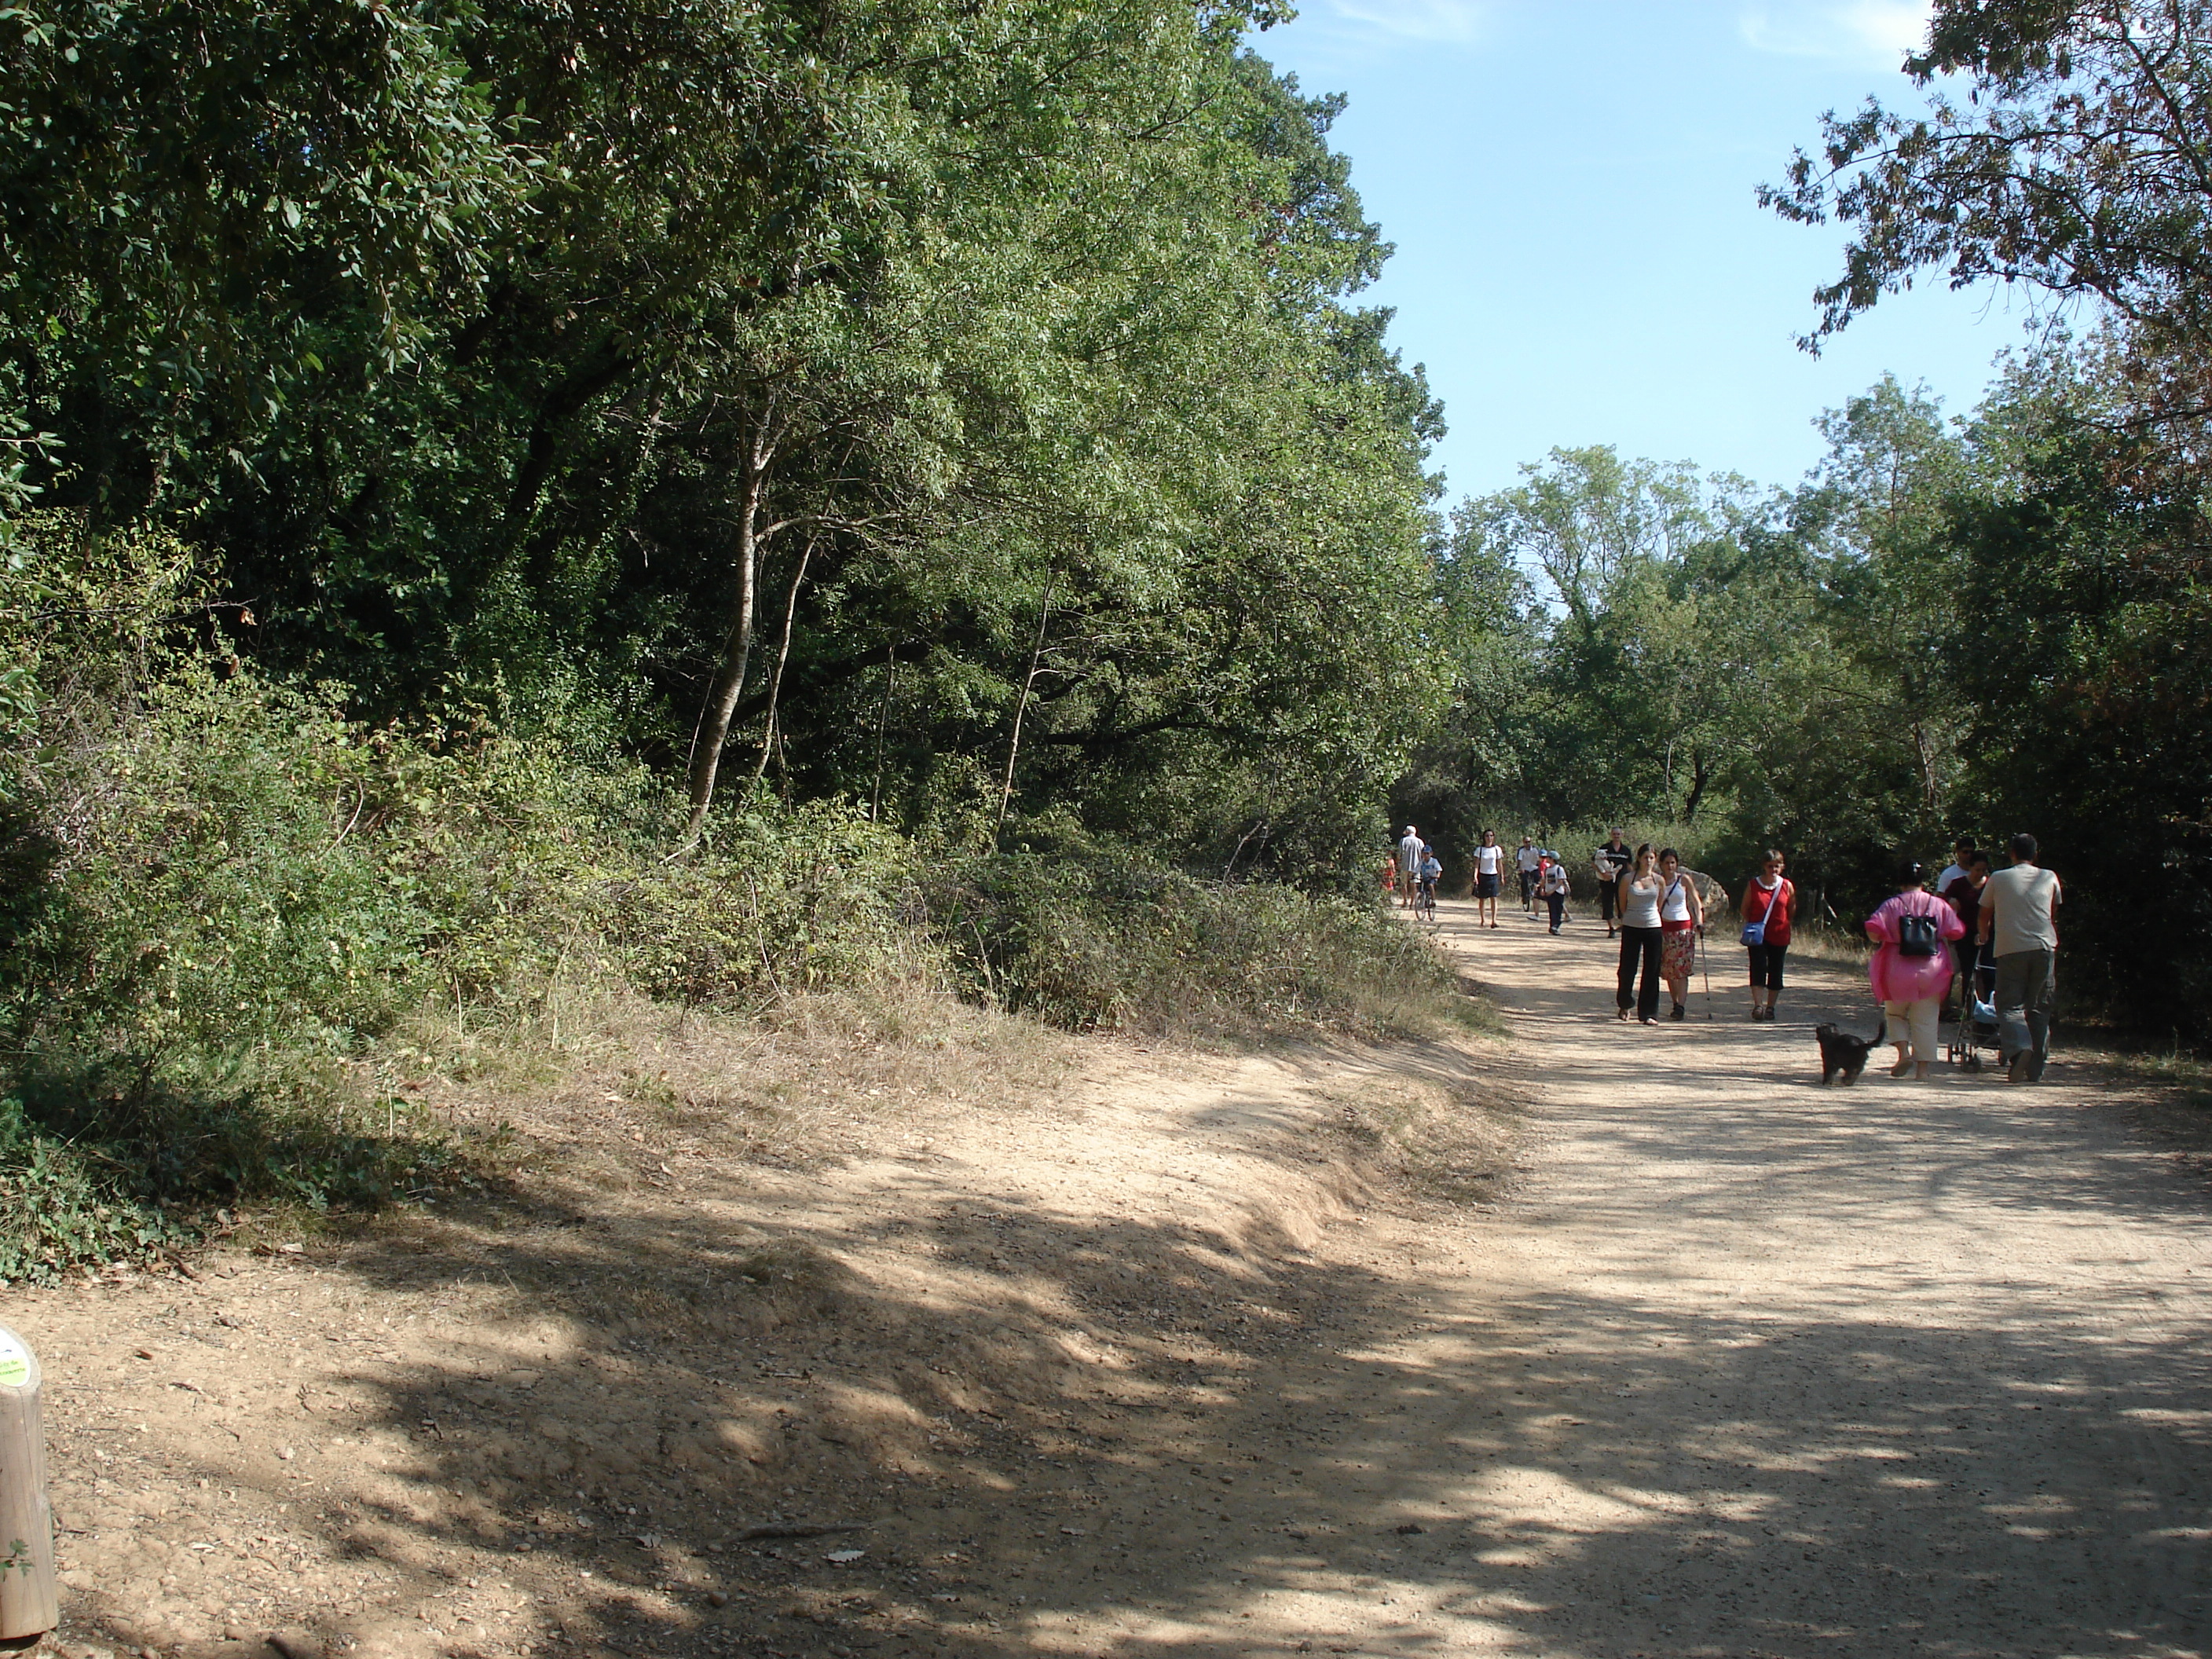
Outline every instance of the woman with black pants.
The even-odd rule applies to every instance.
[[[1775,1004],[1784,983],[1785,957],[1791,938],[1792,911],[1797,893],[1786,877],[1784,854],[1771,849],[1763,856],[1761,873],[1747,884],[1739,910],[1747,926],[1755,924],[1762,930],[1759,944],[1747,944],[1752,1021],[1775,1020]]]
[[[1632,1006],[1635,1007],[1641,1024],[1656,1024],[1659,998],[1662,930],[1660,907],[1662,885],[1650,843],[1638,846],[1632,866],[1620,877],[1617,908],[1621,919],[1621,939],[1617,994],[1618,1018],[1626,1021]],[[1642,975],[1640,989],[1638,980],[1639,963]]]

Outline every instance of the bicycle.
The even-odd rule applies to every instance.
[[[1437,884],[1431,879],[1424,879],[1419,882],[1415,895],[1414,913],[1417,918],[1433,924],[1437,919],[1435,889]]]

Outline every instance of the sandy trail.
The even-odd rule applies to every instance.
[[[1510,1043],[1211,1057],[1100,1050],[1076,1084],[1026,1112],[936,1109],[899,1121],[871,1152],[819,1169],[780,1170],[648,1145],[643,1180],[441,1225],[434,1236],[210,1263],[204,1281],[36,1293],[9,1311],[47,1357],[75,1641],[243,1659],[265,1629],[361,1659],[517,1655],[1421,1656],[2180,1655],[2212,1651],[2205,1190],[2061,1079],[2029,1091],[1973,1079],[1817,1088],[1809,1021],[1863,1004],[1852,976],[1814,966],[1772,1028],[1723,1018],[1646,1031],[1610,1019],[1610,953],[1586,921],[1557,940],[1514,915],[1494,933],[1445,906],[1444,936],[1512,1016]],[[1432,1142],[1450,1115],[1468,1124],[1419,1174],[1482,1203],[1419,1200],[1390,1178],[1392,1135]],[[1533,1103],[1533,1139],[1516,1143],[1468,1082],[1497,1074]],[[830,1518],[863,1524],[820,1539],[761,1538],[759,1526]]]
[[[1401,1492],[1449,1516],[1412,1581],[1429,1609],[1477,1615],[1431,1626],[1427,1642],[1528,1654],[2194,1655],[2212,1645],[2212,1438],[2207,1437],[2212,1243],[2203,1191],[2063,1079],[2027,1090],[1956,1073],[1919,1085],[1875,1074],[1852,1090],[1819,1088],[1809,1024],[1823,1017],[1872,1028],[1858,975],[1813,963],[1772,1028],[1744,1021],[1735,950],[1710,1025],[1696,990],[1690,1024],[1644,1030],[1607,1021],[1610,964],[1593,927],[1557,940],[1514,918],[1493,933],[1455,910],[1446,927],[1513,1017],[1525,1066],[1541,1083],[1547,1147],[1511,1224],[1486,1228],[1485,1284],[1452,1286],[1453,1340],[1425,1351],[1454,1379],[1524,1375],[1412,1419],[1393,1438],[1444,1454]]]

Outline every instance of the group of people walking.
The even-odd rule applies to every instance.
[[[1593,859],[1599,880],[1600,910],[1610,939],[1618,932],[1621,940],[1617,1015],[1625,1021],[1632,1007],[1642,1024],[1656,1024],[1659,981],[1664,980],[1671,997],[1670,1020],[1685,1018],[1688,988],[1705,924],[1705,898],[1674,848],[1642,845],[1631,853],[1617,827]],[[1781,850],[1767,849],[1740,900],[1741,942],[1747,951],[1751,1018],[1754,1022],[1772,1021],[1783,983],[1797,896]]]
[[[1955,980],[1962,1021],[1986,1015],[1996,1024],[2002,1062],[2011,1082],[2036,1081],[2047,1064],[2057,941],[2054,916],[2063,891],[2057,875],[2039,866],[2036,839],[2024,833],[2011,838],[2003,870],[1966,840],[1932,884],[1917,859],[1898,860],[1894,891],[1864,921],[1875,948],[1868,972],[1897,1057],[1892,1074],[1924,1078],[1936,1056],[1940,1021]],[[1707,897],[1674,848],[1629,847],[1617,827],[1593,856],[1601,921],[1620,944],[1615,995],[1617,1019],[1658,1024],[1662,984],[1669,1001],[1668,1021],[1683,1021],[1707,919]],[[1775,1021],[1799,899],[1782,850],[1765,850],[1735,907],[1747,960],[1750,1020]],[[1509,855],[1520,878],[1522,904],[1532,916],[1540,900],[1548,911],[1551,933],[1560,933],[1571,884],[1562,862],[1528,836],[1511,854],[1486,830],[1474,854],[1478,926],[1494,927]],[[1440,868],[1431,848],[1409,825],[1392,869],[1404,871],[1409,847],[1418,850],[1419,868]]]
[[[1660,984],[1663,981],[1671,999],[1670,1021],[1686,1018],[1688,987],[1697,965],[1697,942],[1705,924],[1704,901],[1673,847],[1655,850],[1647,843],[1639,845],[1613,883],[1613,916],[1607,918],[1610,934],[1617,925],[1621,943],[1616,995],[1617,1018],[1626,1022],[1632,1007],[1640,1024],[1657,1024]]]
[[[2057,873],[2040,866],[2037,838],[2023,832],[2009,839],[2006,867],[1993,870],[1990,856],[1962,840],[1930,892],[1924,866],[1908,858],[1900,860],[1895,875],[1899,890],[1867,919],[1866,930],[1878,945],[1869,972],[1898,1054],[1892,1073],[1924,1078],[1934,1057],[1942,1008],[1957,981],[1960,1020],[1978,1022],[1984,1007],[1997,1029],[1999,1053],[2009,1082],[2031,1083],[2041,1079],[2049,1058],[2051,1017],[2056,990],[2057,912],[2064,897]]]

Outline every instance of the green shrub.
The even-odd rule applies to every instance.
[[[1069,1028],[1226,1033],[1327,1029],[1359,1033],[1428,1030],[1470,1010],[1448,964],[1420,934],[1370,905],[1268,884],[1225,884],[1200,880],[1125,856],[1056,860],[1018,854],[973,862],[942,878],[930,890],[931,917],[966,991]]]
[[[671,861],[681,805],[665,782],[635,764],[556,736],[524,734],[495,699],[410,728],[370,728],[347,718],[343,688],[275,684],[240,661],[210,622],[184,550],[159,535],[89,543],[52,519],[33,523],[0,581],[0,638],[25,671],[10,684],[0,748],[0,1069],[21,1132],[0,1146],[0,1182],[38,1218],[0,1249],[0,1278],[146,1248],[209,1206],[245,1197],[323,1206],[377,1202],[455,1168],[456,1152],[374,1104],[352,1062],[426,1000],[482,1023],[515,1018],[572,962],[620,975],[657,998],[730,1005],[868,981],[912,963],[911,879],[902,842],[848,807],[815,805],[801,816],[763,799],[721,812],[698,848]]]

